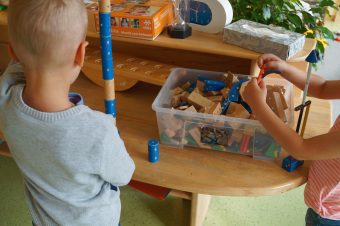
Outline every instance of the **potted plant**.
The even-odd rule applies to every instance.
[[[268,25],[270,24],[282,27],[288,30],[306,34],[307,38],[317,39],[316,50],[317,54],[320,61],[323,62],[323,58],[326,45],[329,45],[324,38],[328,38],[334,41],[334,37],[332,33],[328,28],[324,27],[324,17],[326,14],[330,16],[328,9],[330,7],[338,10],[338,8],[332,0],[313,1],[285,0],[230,0],[233,10],[234,15],[233,22],[234,22],[240,19],[245,19]],[[317,70],[317,65],[313,63],[313,67]]]

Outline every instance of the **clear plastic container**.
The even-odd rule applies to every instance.
[[[281,148],[265,129],[259,121],[255,120],[230,117],[223,115],[216,115],[193,112],[189,112],[172,109],[170,103],[176,87],[181,86],[188,82],[192,83],[198,80],[198,76],[201,75],[216,80],[221,80],[224,73],[181,68],[177,68],[172,71],[153,103],[152,107],[156,112],[161,143],[166,145],[179,147],[190,146],[242,154],[253,156],[253,158],[268,161],[276,161],[280,158],[281,152]],[[285,112],[287,119],[287,124],[292,128],[294,124],[293,97],[293,85],[286,80],[266,77],[265,81],[267,85],[283,85],[286,91],[284,95],[288,106]],[[208,133],[222,134],[225,140],[214,144],[214,142],[208,144],[199,140]],[[238,75],[240,81],[248,77],[247,75]],[[171,136],[167,135],[171,132]],[[173,136],[174,131],[176,135]]]

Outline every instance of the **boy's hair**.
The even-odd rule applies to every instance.
[[[83,0],[11,0],[8,9],[8,25],[10,41],[17,56],[22,63],[28,67],[33,64],[37,65],[45,64],[59,66],[74,59],[76,51],[80,43],[85,40],[88,20],[85,6]]]

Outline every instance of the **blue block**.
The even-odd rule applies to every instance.
[[[198,78],[198,80],[204,82],[208,80],[212,80],[202,75],[199,75]]]
[[[292,172],[293,171],[298,167],[303,164],[304,161],[301,161],[296,159],[291,156],[287,156],[287,157],[283,159],[282,166],[282,168],[289,172]]]
[[[222,113],[220,114],[225,115],[226,112],[230,104],[230,100],[226,99],[222,105],[221,107],[222,111]]]
[[[224,88],[225,84],[225,83],[221,81],[207,80],[206,79],[204,87],[204,91],[219,91]]]
[[[158,161],[159,159],[159,142],[157,140],[153,139],[148,141],[148,157],[149,161],[153,163]]]
[[[249,79],[245,79],[243,80],[242,80],[233,85],[229,93],[228,99],[231,101],[236,102],[238,102],[239,95],[239,91],[242,84],[243,83],[247,81],[249,81]]]

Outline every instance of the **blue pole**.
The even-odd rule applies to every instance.
[[[100,40],[101,50],[102,66],[102,70],[104,82],[105,98],[105,102],[106,114],[111,114],[115,119],[116,117],[115,95],[114,82],[113,59],[112,49],[111,34],[111,23],[110,19],[111,9],[110,0],[99,0],[99,14]]]

